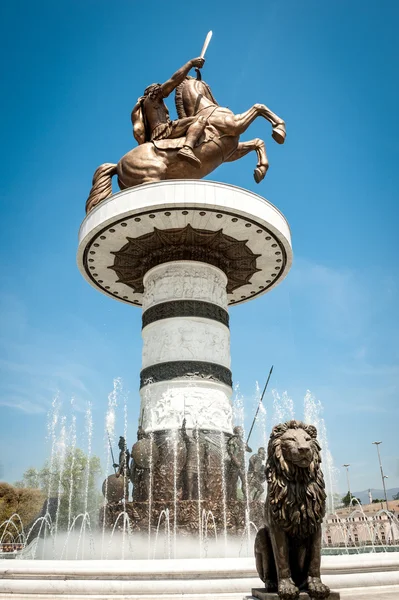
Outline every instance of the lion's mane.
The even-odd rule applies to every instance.
[[[304,538],[315,532],[320,526],[325,513],[325,502],[326,498],[324,480],[321,468],[320,447],[317,440],[317,431],[315,427],[295,420],[274,426],[268,446],[268,456],[266,466],[266,474],[268,485],[268,494],[266,504],[266,511],[273,520],[288,534],[295,537]],[[311,444],[313,451],[313,458],[308,468],[302,468],[285,460],[281,446],[281,436],[289,429],[303,429],[311,438]]]

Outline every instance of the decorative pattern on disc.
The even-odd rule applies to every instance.
[[[211,264],[221,269],[228,277],[227,292],[230,293],[241,286],[249,283],[253,275],[259,270],[256,266],[256,260],[260,255],[254,254],[247,245],[247,240],[237,240],[223,233],[222,229],[215,231],[196,229],[188,225],[182,228],[161,230],[156,228],[150,233],[134,238],[127,237],[128,242],[119,250],[112,253],[115,255],[114,264],[109,268],[115,271],[118,277],[118,281],[133,289],[137,293],[144,293],[143,278],[147,271],[159,264],[172,261],[183,260],[198,261]]]

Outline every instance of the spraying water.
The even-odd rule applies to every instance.
[[[91,455],[92,453],[92,440],[93,428],[92,409],[90,401],[85,414],[85,426],[87,437],[87,457],[85,479],[84,506],[84,513],[86,516],[88,509],[88,501],[90,478]],[[82,551],[83,553],[85,535],[86,527],[86,519],[84,519],[83,529],[82,533],[83,537]]]
[[[50,504],[50,500],[52,493],[53,477],[54,465],[56,453],[56,445],[57,441],[56,432],[59,416],[60,405],[60,401],[58,391],[53,399],[47,422],[48,437],[51,443],[51,448],[49,472],[48,484],[47,499],[47,515],[48,513],[48,508]],[[47,530],[45,527],[44,534],[45,539],[47,534]]]
[[[235,396],[233,404],[233,414],[235,421],[242,428],[243,434],[242,438],[244,446],[244,459],[245,463],[242,483],[242,492],[244,497],[245,507],[245,531],[247,534],[247,552],[251,544],[250,533],[250,511],[248,487],[248,479],[247,475],[248,467],[248,460],[245,441],[246,440],[245,423],[244,416],[245,418],[244,402],[244,398],[240,391],[238,383],[235,388]]]
[[[59,518],[60,514],[62,493],[63,489],[63,477],[65,464],[66,450],[66,417],[62,415],[60,423],[60,433],[58,438],[57,447],[57,460],[59,471],[58,481],[57,498],[57,506],[54,530],[54,540],[57,535]]]
[[[106,518],[106,507],[108,499],[108,479],[107,475],[110,469],[111,451],[112,445],[114,444],[115,430],[115,420],[116,416],[115,411],[118,404],[118,399],[122,385],[120,378],[115,378],[113,382],[113,389],[108,398],[108,406],[105,421],[105,428],[104,439],[106,458],[106,475],[104,495],[103,525],[102,532],[102,549],[101,558],[103,558],[104,545]]]
[[[285,391],[280,395],[276,389],[272,389],[273,403],[273,408],[272,427],[282,422],[294,419],[295,416],[294,405],[292,398],[291,399],[286,391]]]
[[[327,433],[324,418],[322,418],[323,407],[320,401],[308,390],[307,391],[304,400],[304,421],[305,423],[314,425],[317,429],[319,442],[321,446],[321,452],[326,486],[327,500],[327,510],[329,513],[333,513],[335,509],[334,504],[335,478],[335,471],[332,456],[329,450],[328,445]]]
[[[72,511],[73,486],[74,484],[74,470],[76,454],[76,443],[77,439],[76,430],[76,416],[77,415],[73,414],[71,423],[70,438],[71,442],[70,444],[71,462],[70,475],[69,486],[68,509],[68,531],[71,525]],[[73,408],[73,398],[71,401],[71,405]]]

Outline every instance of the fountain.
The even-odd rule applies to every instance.
[[[252,588],[260,588],[260,583],[256,576],[252,547],[257,528],[250,516],[248,531],[245,516],[240,535],[232,535],[227,528],[228,510],[223,510],[226,522],[221,529],[211,510],[198,512],[198,501],[193,516],[194,527],[191,536],[181,535],[174,521],[174,513],[166,502],[153,523],[146,522],[141,532],[133,528],[133,522],[124,502],[113,504],[115,515],[112,527],[103,529],[98,522],[98,513],[75,514],[70,498],[68,505],[69,524],[65,532],[55,528],[57,497],[25,531],[17,514],[6,523],[0,524],[0,542],[5,551],[1,557],[21,559],[16,561],[1,560],[0,598],[16,592],[24,599],[33,598],[35,594],[62,594],[67,590],[78,598],[86,598],[89,589],[108,596],[128,591],[143,598],[150,597],[150,590],[172,589],[201,594],[206,590],[208,594],[231,591],[231,598],[240,598]],[[360,505],[348,510],[348,516],[331,513],[327,514],[323,530],[323,554],[322,571],[325,582],[335,588],[363,587],[373,584],[372,576],[386,587],[377,590],[381,597],[399,581],[393,569],[397,568],[397,549],[391,542],[391,525],[396,545],[399,540],[399,525],[396,517],[378,510],[373,518],[363,513]],[[105,429],[125,422],[126,403],[121,380],[116,380],[109,398]],[[65,443],[72,448],[79,432],[74,413],[70,418],[70,428],[58,401],[49,416],[50,429],[56,440],[64,427],[67,433]],[[271,407],[269,422],[265,412],[255,426],[256,438],[262,442],[269,432],[274,420],[273,410],[282,413],[289,395],[275,392],[268,401]],[[244,400],[237,388],[233,404],[234,421],[239,423]],[[90,408],[82,420],[89,449],[93,433]],[[62,458],[63,446],[53,443],[49,435],[53,464]],[[112,459],[108,442],[104,449],[104,464],[110,467]],[[305,397],[303,414],[309,416],[309,392]],[[225,436],[220,434],[220,442],[225,453]],[[155,576],[159,582],[159,588],[149,581]],[[312,396],[318,411],[320,419],[320,403]],[[302,411],[296,402],[295,413],[300,416]],[[57,574],[62,572],[67,581],[60,580]],[[375,585],[369,592],[376,593]]]
[[[142,309],[142,368],[140,374],[140,411],[137,439],[130,452],[126,442],[128,416],[126,398],[122,398],[124,425],[116,474],[110,475],[111,457],[109,450],[115,443],[115,417],[122,384],[117,379],[109,396],[104,439],[107,477],[103,487],[105,502],[98,515],[89,514],[87,482],[84,511],[75,515],[69,509],[67,531],[59,531],[60,483],[54,499],[50,483],[45,508],[26,533],[21,528],[16,515],[0,526],[0,537],[20,560],[0,562],[0,598],[41,598],[45,597],[106,598],[203,597],[239,598],[260,585],[250,547],[263,518],[263,501],[250,499],[247,469],[243,403],[238,393],[235,415],[232,402],[233,384],[230,363],[229,309],[269,292],[286,278],[292,262],[291,236],[287,220],[275,206],[255,193],[229,184],[200,180],[223,162],[236,160],[255,150],[258,160],[253,177],[259,184],[269,168],[263,140],[240,142],[239,137],[258,116],[271,122],[273,139],[282,145],[285,139],[285,123],[263,104],[256,104],[240,116],[217,104],[206,82],[188,77],[191,67],[203,68],[203,57],[188,62],[167,82],[148,87],[131,114],[138,145],[115,165],[107,163],[97,168],[86,207],[88,213],[80,228],[77,261],[81,273],[90,285],[110,298]],[[372,555],[372,559],[355,556],[326,556],[323,565],[326,583],[336,588],[358,588],[370,586],[377,571],[380,585],[398,586],[397,556]],[[49,425],[52,465],[57,456],[63,470],[67,427],[56,397]],[[309,396],[305,404],[305,422],[317,424],[321,434],[325,462],[333,472],[321,411]],[[274,393],[274,423],[293,417],[293,403],[287,394]],[[175,88],[179,119],[171,123],[162,100]],[[86,416],[89,457],[91,453],[92,423],[90,407]],[[121,192],[112,193],[111,177],[117,175]],[[70,427],[72,448],[76,448],[76,421]],[[259,422],[266,430],[266,414],[262,406]],[[328,477],[327,491],[332,499],[333,476]],[[133,483],[133,501],[128,498],[129,477]],[[344,548],[349,548],[349,535],[343,534]],[[331,538],[328,522],[324,535]],[[236,488],[240,480],[242,497]],[[376,534],[371,543],[377,545]]]

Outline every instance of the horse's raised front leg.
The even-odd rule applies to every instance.
[[[258,138],[248,141],[239,143],[235,151],[225,162],[228,162],[236,161],[252,151],[256,151],[258,159],[257,166],[254,172],[254,178],[256,183],[260,183],[264,178],[269,167],[264,141]]]
[[[230,116],[225,119],[225,126],[227,135],[240,135],[246,131],[246,130],[257,117],[261,116],[271,123],[273,128],[272,136],[275,141],[280,144],[283,144],[285,140],[286,134],[285,122],[268,108],[265,104],[256,104],[246,112],[239,114]]]

